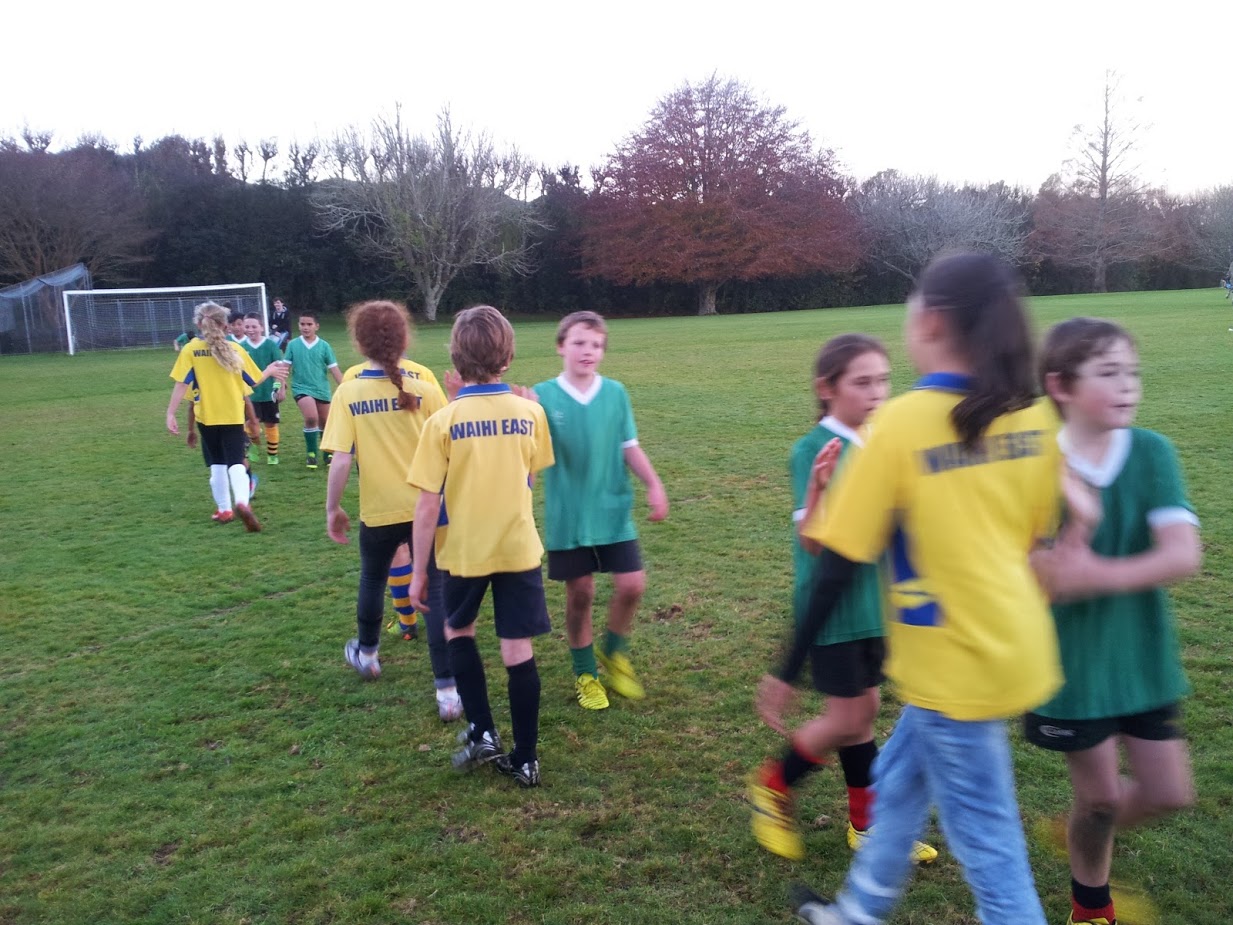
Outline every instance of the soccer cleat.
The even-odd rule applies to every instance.
[[[509,755],[502,754],[495,759],[494,765],[498,772],[511,778],[521,786],[525,788],[539,787],[540,783],[539,761],[535,759],[515,768]]]
[[[436,690],[436,698],[439,716],[442,722],[447,723],[456,721],[462,717],[463,709],[460,697],[455,688]]]
[[[803,885],[797,884],[790,889],[790,900],[795,910],[795,914],[798,920],[809,925],[845,925],[845,920],[832,903]]]
[[[576,678],[575,687],[577,701],[583,709],[594,710],[602,710],[609,707],[609,700],[602,684],[595,676],[589,673],[583,673]]]
[[[267,456],[267,465],[279,465],[279,458],[276,454],[272,454]]]
[[[262,528],[260,523],[253,512],[250,505],[246,504],[236,504],[235,508],[235,512],[243,522],[247,531],[251,533],[260,532]]]
[[[1117,925],[1117,920],[1110,920],[1104,917],[1097,917],[1089,919],[1075,920],[1072,912],[1068,917],[1066,925]]]
[[[250,444],[247,451],[247,457],[249,461],[254,463],[259,460],[259,451],[257,448],[256,444]]]
[[[750,779],[748,785],[748,798],[752,808],[751,827],[755,839],[767,851],[790,860],[801,860],[805,855],[805,846],[803,838],[794,820],[791,795],[766,786],[759,770]]]
[[[306,467],[311,470],[316,470],[318,466],[317,458],[316,454],[309,453],[307,457]]]
[[[403,640],[408,641],[412,641],[418,639],[418,621],[408,624],[399,619],[397,622],[397,629]]]
[[[234,512],[229,510],[227,511],[218,510],[212,516],[212,520],[223,524],[231,522],[234,518]]]
[[[922,842],[915,841],[910,852],[910,858],[913,864],[926,865],[933,863],[938,857],[938,851],[931,846]],[[853,852],[861,849],[872,831],[872,827],[865,830],[858,830],[849,822],[847,833],[847,845]]]
[[[250,500],[255,495],[259,482],[259,477],[250,471],[249,476]]]
[[[380,677],[381,668],[375,652],[371,657],[365,657],[361,652],[358,638],[353,638],[344,646],[344,657],[348,664],[355,669],[360,676],[368,680],[374,680]]]
[[[645,690],[638,680],[628,656],[622,652],[615,652],[611,655],[605,655],[601,648],[596,648],[596,658],[608,676],[608,686],[619,695],[628,699],[637,700],[645,698]]]
[[[455,770],[462,771],[471,771],[502,756],[503,752],[499,735],[495,730],[485,731],[477,740],[473,740],[474,724],[470,723],[457,737],[457,741],[464,747],[452,756],[452,763]]]

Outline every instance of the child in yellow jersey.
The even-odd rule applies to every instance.
[[[806,525],[803,533],[823,546],[808,609],[778,676],[765,676],[758,692],[759,711],[772,725],[780,724],[792,697],[791,683],[860,564],[890,555],[887,672],[905,705],[891,736],[874,764],[873,832],[855,858],[835,904],[802,889],[797,915],[813,925],[875,925],[890,916],[911,872],[910,852],[936,806],[943,832],[975,895],[978,918],[986,925],[1046,925],[1029,863],[1017,802],[1005,719],[1044,702],[1061,684],[1057,643],[1046,601],[1029,564],[1029,553],[1053,529],[1059,498],[1060,465],[1052,410],[1036,399],[1031,336],[1015,273],[991,255],[964,253],[933,261],[908,303],[905,337],[909,354],[922,376],[912,391],[889,401],[870,418],[863,448],[856,450],[830,494],[825,516]]]
[[[877,564],[862,565],[840,608],[810,648],[814,688],[826,698],[824,711],[791,733],[782,727],[776,730],[791,740],[781,759],[768,759],[750,780],[751,824],[755,838],[766,850],[794,860],[803,858],[806,847],[793,815],[793,787],[821,765],[832,751],[837,752],[847,787],[849,809],[848,846],[857,850],[867,838],[873,797],[871,769],[878,751],[874,736],[874,721],[878,713],[885,651],[881,581]],[[815,361],[813,383],[821,413],[819,420],[793,447],[790,464],[795,503],[793,520],[796,525],[794,619],[805,620],[818,549],[816,542],[800,532],[810,524],[836,468],[846,454],[863,443],[858,431],[890,393],[890,365],[883,343],[864,334],[843,334],[824,344]],[[938,852],[926,843],[913,845],[913,859],[918,863],[932,863]]]
[[[423,612],[430,581],[427,566],[436,535],[443,494],[448,524],[436,553],[444,578],[445,631],[452,667],[469,725],[458,738],[463,747],[454,757],[454,767],[466,771],[490,762],[525,788],[541,782],[537,752],[540,684],[531,638],[550,631],[541,570],[542,547],[533,516],[531,486],[534,474],[555,462],[546,419],[540,405],[500,382],[514,355],[514,332],[508,321],[492,306],[477,306],[457,314],[450,341],[451,358],[464,384],[454,401],[428,420],[406,479],[421,491],[414,518],[412,604]],[[495,628],[507,674],[514,749],[504,755],[490,709],[484,668],[475,641],[475,619],[490,585],[492,589]]]
[[[327,533],[335,542],[346,543],[349,520],[340,503],[350,473],[352,456],[360,463],[360,549],[361,563],[357,609],[358,636],[346,644],[344,658],[366,679],[380,676],[378,654],[386,579],[396,552],[409,541],[418,493],[404,478],[427,418],[447,404],[440,389],[424,380],[403,375],[399,360],[409,340],[410,320],[405,307],[388,301],[369,301],[351,308],[347,318],[349,333],[367,363],[335,391],[335,410],[327,422],[322,446],[333,454],[327,484]],[[443,631],[443,606],[435,599],[428,615],[430,657],[433,665],[439,714],[444,722],[458,719],[462,710],[449,666]],[[431,548],[426,566],[429,574],[437,574]]]
[[[1117,920],[1110,875],[1115,832],[1191,805],[1195,797],[1189,754],[1179,720],[1181,700],[1188,691],[1172,612],[1164,586],[1196,572],[1202,557],[1197,518],[1189,502],[1174,449],[1163,435],[1131,426],[1141,397],[1138,356],[1133,338],[1124,328],[1103,319],[1075,318],[1054,326],[1045,337],[1041,363],[1042,383],[1065,421],[1058,438],[1072,472],[1088,486],[1088,503],[1101,510],[1095,530],[1072,530],[1070,522],[1055,547],[1034,556],[1041,578],[1054,595],[1053,607],[1066,681],[1058,695],[1025,716],[1025,736],[1032,744],[1064,754],[1075,799],[1066,828],[1071,872],[1071,924],[1109,925]],[[1135,921],[1129,901],[1144,902],[1132,893],[1119,898],[1123,917]],[[1130,776],[1121,776],[1121,752],[1125,754]]]
[[[225,308],[209,301],[195,307],[194,320],[202,335],[189,341],[180,353],[170,377],[176,381],[166,414],[166,426],[172,434],[179,435],[176,408],[187,393],[193,391],[196,424],[200,433],[203,451],[209,465],[211,489],[218,509],[214,519],[225,522],[233,518],[232,494],[234,498],[234,510],[251,533],[262,529],[251,508],[251,486],[245,465],[244,428],[246,397],[256,385],[271,377],[284,381],[288,372],[281,360],[270,363],[264,371],[258,369],[250,356],[237,345],[228,340],[228,316]]]

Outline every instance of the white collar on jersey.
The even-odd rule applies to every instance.
[[[834,433],[840,436],[859,447],[863,447],[863,441],[859,434],[840,421],[835,417],[831,415],[827,415],[820,421],[818,426],[824,427]]]
[[[577,389],[561,373],[556,380],[562,390],[580,404],[587,405],[597,396],[602,386],[603,377],[597,374],[591,386],[584,392]]]
[[[1105,488],[1112,484],[1124,467],[1129,454],[1131,442],[1131,432],[1129,428],[1116,429],[1112,433],[1110,443],[1103,459],[1098,463],[1093,463],[1078,456],[1070,441],[1067,430],[1064,425],[1058,432],[1057,441],[1069,465],[1089,484],[1096,488]]]

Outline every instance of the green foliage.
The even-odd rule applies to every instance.
[[[0,500],[0,643],[0,923],[579,923],[756,923],[786,921],[786,887],[798,878],[834,892],[849,861],[840,823],[846,810],[842,781],[829,769],[803,786],[799,817],[835,820],[807,832],[809,860],[796,866],[760,852],[749,834],[744,775],[782,744],[753,717],[752,690],[786,634],[790,593],[788,447],[814,422],[808,370],[819,343],[840,331],[869,330],[891,345],[896,392],[914,380],[900,344],[901,308],[882,307],[773,315],[613,321],[604,371],[630,387],[643,444],[667,485],[673,508],[667,522],[642,528],[650,585],[632,641],[650,697],[591,715],[574,706],[559,586],[548,589],[556,630],[536,644],[543,685],[541,790],[522,792],[487,771],[460,778],[448,769],[454,730],[437,721],[425,644],[385,639],[382,680],[366,685],[342,662],[342,643],[353,634],[358,552],[324,537],[324,473],[302,469],[298,412],[284,402],[283,466],[258,465],[261,535],[215,525],[201,457],[162,431],[171,351],[4,358],[0,371],[8,475]],[[1080,313],[1123,320],[1141,339],[1146,396],[1139,420],[1175,440],[1204,526],[1205,570],[1174,593],[1194,695],[1186,710],[1200,800],[1192,811],[1117,840],[1115,875],[1149,888],[1171,921],[1214,923],[1233,920],[1222,864],[1233,836],[1228,705],[1231,510],[1228,482],[1227,303],[1210,291],[1037,299],[1039,325]],[[975,923],[962,875],[935,829],[942,859],[918,875],[893,923]],[[1068,789],[1063,762],[1015,739],[1021,806],[1029,828],[1066,810]],[[559,371],[551,323],[521,322],[511,381],[531,384]],[[1031,855],[1050,921],[1065,920],[1066,865],[1034,841]],[[498,723],[508,732],[505,686],[488,617],[479,634]],[[447,326],[421,328],[414,356],[443,371]],[[344,365],[355,358],[340,326],[324,329]],[[885,736],[895,715],[889,702],[878,727]],[[354,478],[344,506],[357,515]]]

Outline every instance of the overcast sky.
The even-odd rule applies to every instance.
[[[23,125],[55,131],[59,145],[96,131],[128,150],[136,133],[150,141],[169,133],[255,142],[264,137],[305,141],[403,106],[404,122],[427,133],[442,107],[449,104],[455,124],[481,130],[549,165],[594,165],[643,122],[656,100],[686,80],[699,81],[713,72],[743,81],[767,102],[784,106],[819,142],[835,149],[846,171],[862,179],[886,167],[958,181],[1004,180],[1036,189],[1073,152],[1072,128],[1098,120],[1105,68],[1118,70],[1134,116],[1146,125],[1140,159],[1143,177],[1179,194],[1233,182],[1233,91],[1228,22],[1216,0],[1155,3],[1038,0],[1032,3],[962,2],[690,2],[627,0],[621,3],[534,2],[303,3],[221,0],[194,5],[116,0],[109,3],[22,3],[4,13],[6,84],[0,92],[0,134],[17,134]]]

